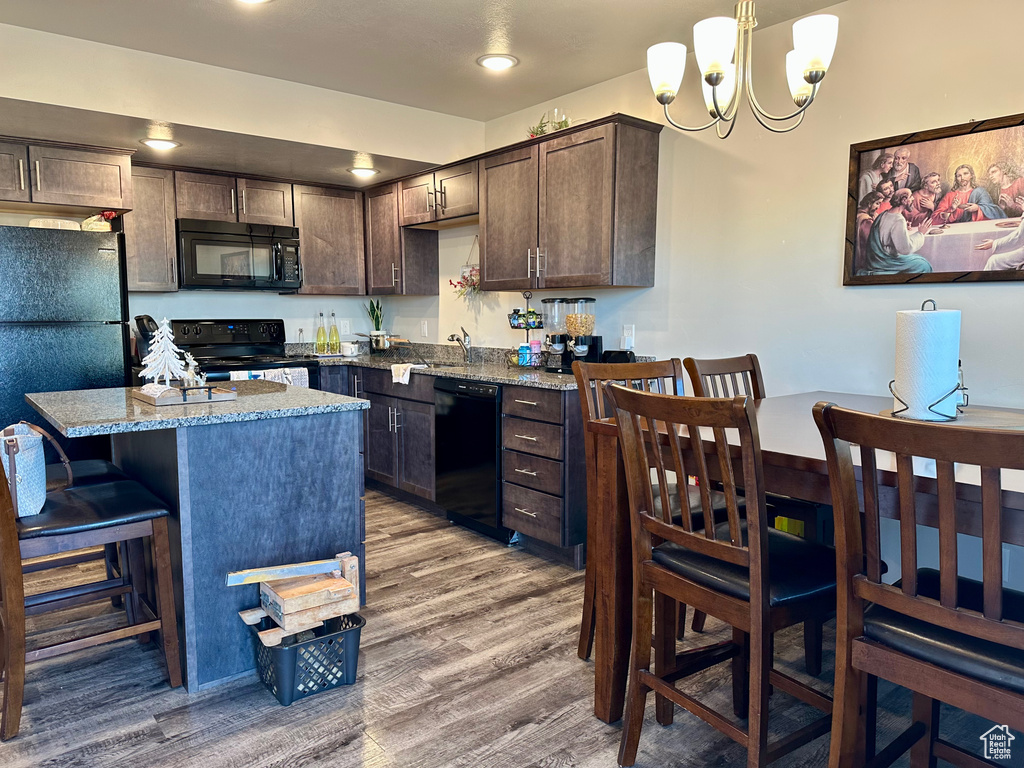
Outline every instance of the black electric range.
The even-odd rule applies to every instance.
[[[285,332],[283,319],[204,320],[186,319],[170,321],[176,346],[194,357],[201,371],[207,375],[207,381],[224,381],[232,378],[231,373],[250,372],[251,377],[257,377],[261,372],[282,369],[305,369],[309,388],[320,389],[319,360],[311,355],[289,356],[285,355]]]

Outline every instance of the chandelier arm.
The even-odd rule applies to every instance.
[[[697,132],[705,130],[715,125],[723,119],[718,117],[704,125],[699,127],[690,127],[677,123],[671,116],[669,112],[669,104],[664,104],[664,113],[667,120],[671,126],[679,130],[689,132]]]
[[[737,121],[733,120],[726,121],[729,127],[723,135],[721,128],[721,123],[716,128],[716,133],[719,139],[725,139],[729,137],[736,124]]]
[[[802,111],[798,113],[795,122],[785,126],[777,127],[768,122],[759,115],[756,110],[751,110],[754,116],[761,126],[774,133],[786,133],[791,131],[800,126],[803,121],[805,115]]]
[[[737,31],[735,82],[732,98],[730,103],[726,108],[726,114],[722,115],[725,121],[731,121],[735,118],[741,98],[741,82],[744,63],[744,29],[738,26]]]
[[[753,35],[751,34],[747,41],[747,51],[744,74],[745,88],[751,110],[762,126],[769,128],[761,118],[776,122],[784,122],[800,116],[811,106],[818,91],[819,83],[812,84],[812,92],[806,103],[788,115],[778,116],[766,111],[759,103],[754,92],[754,86],[752,76],[752,45]],[[775,132],[785,132],[792,129],[788,128],[784,130]]]

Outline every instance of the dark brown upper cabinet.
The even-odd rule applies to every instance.
[[[367,294],[372,295],[437,295],[439,291],[438,248],[437,231],[401,228],[399,214],[399,183],[393,183],[367,191],[365,204],[366,232],[366,266]]]
[[[400,226],[417,225],[477,214],[479,210],[478,195],[478,165],[475,161],[445,168],[399,182],[400,210]]]
[[[12,202],[30,202],[31,196],[28,168],[28,147],[24,144],[0,143],[0,200]]]
[[[363,212],[363,194],[356,191],[294,185],[294,205],[295,225],[299,228],[303,281],[299,293],[327,295],[361,295],[366,293]]]
[[[170,292],[178,290],[176,247],[174,171],[134,166],[132,170],[134,209],[123,216],[125,239],[128,291]]]
[[[291,183],[252,180],[243,178],[236,179],[238,202],[238,222],[286,226],[294,226],[293,205],[293,188]]]
[[[534,145],[485,158],[479,161],[480,193],[480,222],[481,290],[522,290],[536,286],[535,267],[538,238],[538,180],[539,176],[538,147]]]
[[[237,203],[235,178],[210,174],[202,174],[187,172],[175,172],[176,210],[177,218],[188,219],[200,219],[231,222],[237,221]]]
[[[519,290],[535,288],[574,288],[608,286],[652,286],[654,282],[659,132],[662,126],[623,116],[614,116],[588,128],[560,132],[537,143],[480,160],[481,287],[485,290]]]
[[[29,145],[28,152],[31,181],[31,202],[100,210],[130,210],[133,204],[130,153],[124,152],[77,149],[55,146],[43,146]]]

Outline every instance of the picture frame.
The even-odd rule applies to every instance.
[[[1020,224],[1024,208],[1024,114],[1007,116],[851,144],[843,281],[844,286],[858,285],[1024,281],[1024,231]]]

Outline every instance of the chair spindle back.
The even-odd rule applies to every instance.
[[[758,360],[755,354],[748,354],[744,356],[718,359],[702,359],[686,358],[684,364],[689,376],[694,395],[698,397],[750,397],[754,399],[761,399],[765,397],[763,380]]]
[[[751,568],[751,602],[767,601],[766,518],[764,512],[764,487],[759,443],[752,401],[741,397],[726,399],[681,397],[641,392],[610,383],[605,388],[614,404],[628,487],[637,562],[649,559],[653,535],[703,555]],[[673,470],[677,477],[697,476],[704,522],[702,531],[694,530],[692,512],[687,505],[669,503],[664,473]],[[714,481],[720,481],[727,505],[728,539],[718,537],[709,489]],[[747,539],[745,543],[737,501],[737,485],[743,486],[747,513]],[[739,434],[739,449],[729,447],[725,430],[734,428]],[[742,477],[736,478],[734,456],[738,451]],[[655,494],[660,493],[661,515],[656,513]],[[648,467],[654,467],[657,487]]]
[[[1024,433],[926,423],[867,414],[820,402],[812,409],[824,443],[836,520],[836,541],[841,599],[845,589],[864,602],[872,602],[924,621],[1024,650],[1024,625],[1003,619],[1002,518],[1002,469],[1024,470]],[[982,515],[983,577],[983,610],[979,612],[961,607],[958,579],[957,533],[972,533],[958,512],[980,506]],[[896,505],[900,519],[901,579],[899,587],[881,583],[880,523],[883,507]],[[917,523],[936,524],[939,532],[939,599],[919,595]],[[935,481],[914,475],[914,459],[935,461]],[[859,495],[851,446],[857,445],[861,467],[862,489]],[[980,486],[956,483],[957,470],[963,477],[980,472]],[[891,467],[895,468],[896,488],[891,487]],[[935,494],[917,492],[930,490],[933,482]]]

